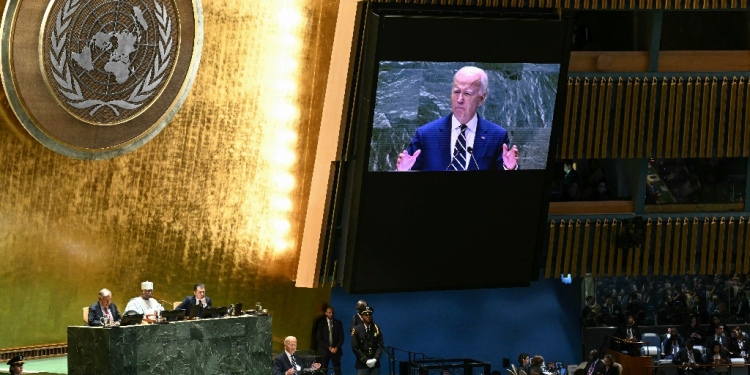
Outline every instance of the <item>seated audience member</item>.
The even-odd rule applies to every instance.
[[[531,366],[529,370],[529,375],[542,375],[542,368],[538,366]]]
[[[621,373],[621,367],[620,365],[615,363],[613,356],[607,353],[604,357],[603,361],[605,365],[606,370],[604,374],[602,375],[620,375]]]
[[[742,333],[742,332],[739,326],[733,328],[733,333],[732,337],[729,341],[729,350],[731,358],[744,358],[747,362],[748,356],[747,357],[748,348],[748,341]]]
[[[746,322],[747,317],[750,312],[750,304],[743,290],[737,293],[737,298],[735,312],[734,323],[741,323]]]
[[[597,185],[597,189],[592,195],[591,200],[596,201],[604,201],[611,200],[613,199],[611,194],[607,188],[606,183],[605,181],[600,181]]]
[[[672,297],[670,292],[664,292],[662,295],[662,301],[658,304],[657,313],[657,319],[660,324],[669,324],[673,323],[675,312],[674,314],[673,302]]]
[[[614,336],[619,339],[624,341],[619,350],[632,356],[636,356],[640,355],[640,344],[636,343],[641,341],[641,335],[638,327],[632,315],[628,315],[625,322],[619,326]]]
[[[637,292],[634,291],[629,294],[628,301],[626,308],[630,315],[632,315],[637,318],[639,324],[641,323],[642,319],[637,317],[641,317],[645,316],[644,308],[643,304],[639,301]]]
[[[98,301],[89,307],[88,322],[89,326],[102,326],[101,318],[106,316],[111,324],[113,324],[121,321],[121,316],[115,304],[111,302],[112,294],[108,289],[102,289],[99,293],[99,297]]]
[[[663,345],[663,354],[665,359],[672,359],[679,351],[683,347],[683,343],[682,339],[679,335],[677,328],[669,328],[662,345]]]
[[[289,336],[284,339],[284,345],[285,351],[278,355],[273,361],[272,372],[273,375],[291,375],[300,372],[308,365],[296,354],[297,344],[296,338],[292,336]],[[316,370],[322,366],[318,363],[312,363],[310,367],[312,370]]]
[[[726,366],[728,362],[727,355],[726,351],[722,349],[720,342],[715,342],[708,348],[705,359],[707,363],[709,363],[714,367],[708,372],[714,372],[717,374],[726,374],[729,370],[728,366]]]
[[[728,351],[728,341],[724,333],[724,325],[719,324],[714,327],[714,334],[706,338],[711,345],[714,343],[719,343],[723,351]]]
[[[701,365],[706,364],[700,350],[694,348],[694,342],[692,338],[685,341],[685,347],[680,350],[676,356],[672,359],[672,363],[676,365],[685,365],[687,366],[678,368],[678,375],[709,375]]]
[[[584,370],[586,375],[605,375],[606,371],[606,366],[604,362],[599,359],[599,351],[594,349],[589,352],[588,358],[588,362]]]
[[[530,362],[530,366],[533,367],[538,367],[541,369],[545,368],[544,367],[544,361],[543,357],[539,355],[535,355],[531,360]]]
[[[529,373],[530,365],[530,358],[529,354],[525,353],[521,353],[518,357],[518,361],[519,365],[518,370],[518,374],[520,375],[523,370],[524,375]]]
[[[19,375],[23,373],[23,369],[24,363],[22,354],[18,356],[14,357],[7,362],[6,364],[10,366],[9,369],[9,373],[13,375]]]
[[[695,344],[699,344],[703,342],[703,334],[700,325],[696,316],[694,315],[689,315],[687,323],[683,330],[683,332],[687,338],[692,338]]]
[[[592,327],[596,326],[596,308],[597,306],[595,298],[592,296],[587,296],[585,300],[585,306],[582,312],[581,320],[583,327]],[[599,306],[599,311],[601,308]]]
[[[203,309],[212,307],[211,298],[206,296],[205,285],[201,283],[194,284],[194,296],[188,296],[175,308],[178,309],[185,310],[188,315],[194,306],[198,305],[199,307],[198,317],[202,317]]]

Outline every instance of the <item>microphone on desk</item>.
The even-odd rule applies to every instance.
[[[475,165],[477,169],[477,170],[481,170],[480,169],[477,163],[473,153],[473,147],[467,147],[467,150],[470,155],[471,158]]]

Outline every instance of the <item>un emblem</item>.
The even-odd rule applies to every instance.
[[[36,139],[57,152],[81,159],[105,159],[132,151],[154,137],[171,119],[184,101],[197,72],[202,42],[202,13],[199,0],[53,0],[43,7],[35,0],[9,0],[3,19],[3,32],[0,53],[2,57],[2,77],[9,102],[22,124]],[[29,61],[38,61],[37,69],[29,69]]]

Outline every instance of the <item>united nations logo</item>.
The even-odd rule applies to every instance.
[[[167,0],[162,4],[155,0],[151,4],[146,0],[65,0],[53,5],[45,29],[48,36],[44,42],[42,55],[46,57],[44,68],[51,89],[61,105],[73,115],[82,120],[97,125],[110,125],[120,123],[139,114],[157,97],[171,71],[179,42],[173,42],[179,38],[178,27],[172,20],[176,19],[174,5]]]
[[[106,159],[132,151],[149,141],[167,125],[184,101],[197,73],[202,43],[202,12],[200,0],[51,0],[46,7],[40,6],[38,0],[8,0],[3,20],[0,50],[4,88],[12,109],[23,125],[36,139],[57,152],[80,159]]]

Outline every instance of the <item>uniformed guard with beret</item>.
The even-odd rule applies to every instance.
[[[372,322],[372,318],[373,308],[368,306],[360,314],[362,318],[363,324],[357,325],[352,331],[352,349],[356,358],[355,367],[357,375],[367,374],[368,375],[380,375],[380,357],[382,353],[383,341],[382,333],[377,325]]]
[[[22,354],[13,358],[9,361],[6,363],[10,366],[9,370],[10,374],[16,375],[24,373],[23,372],[23,365],[24,363]]]

